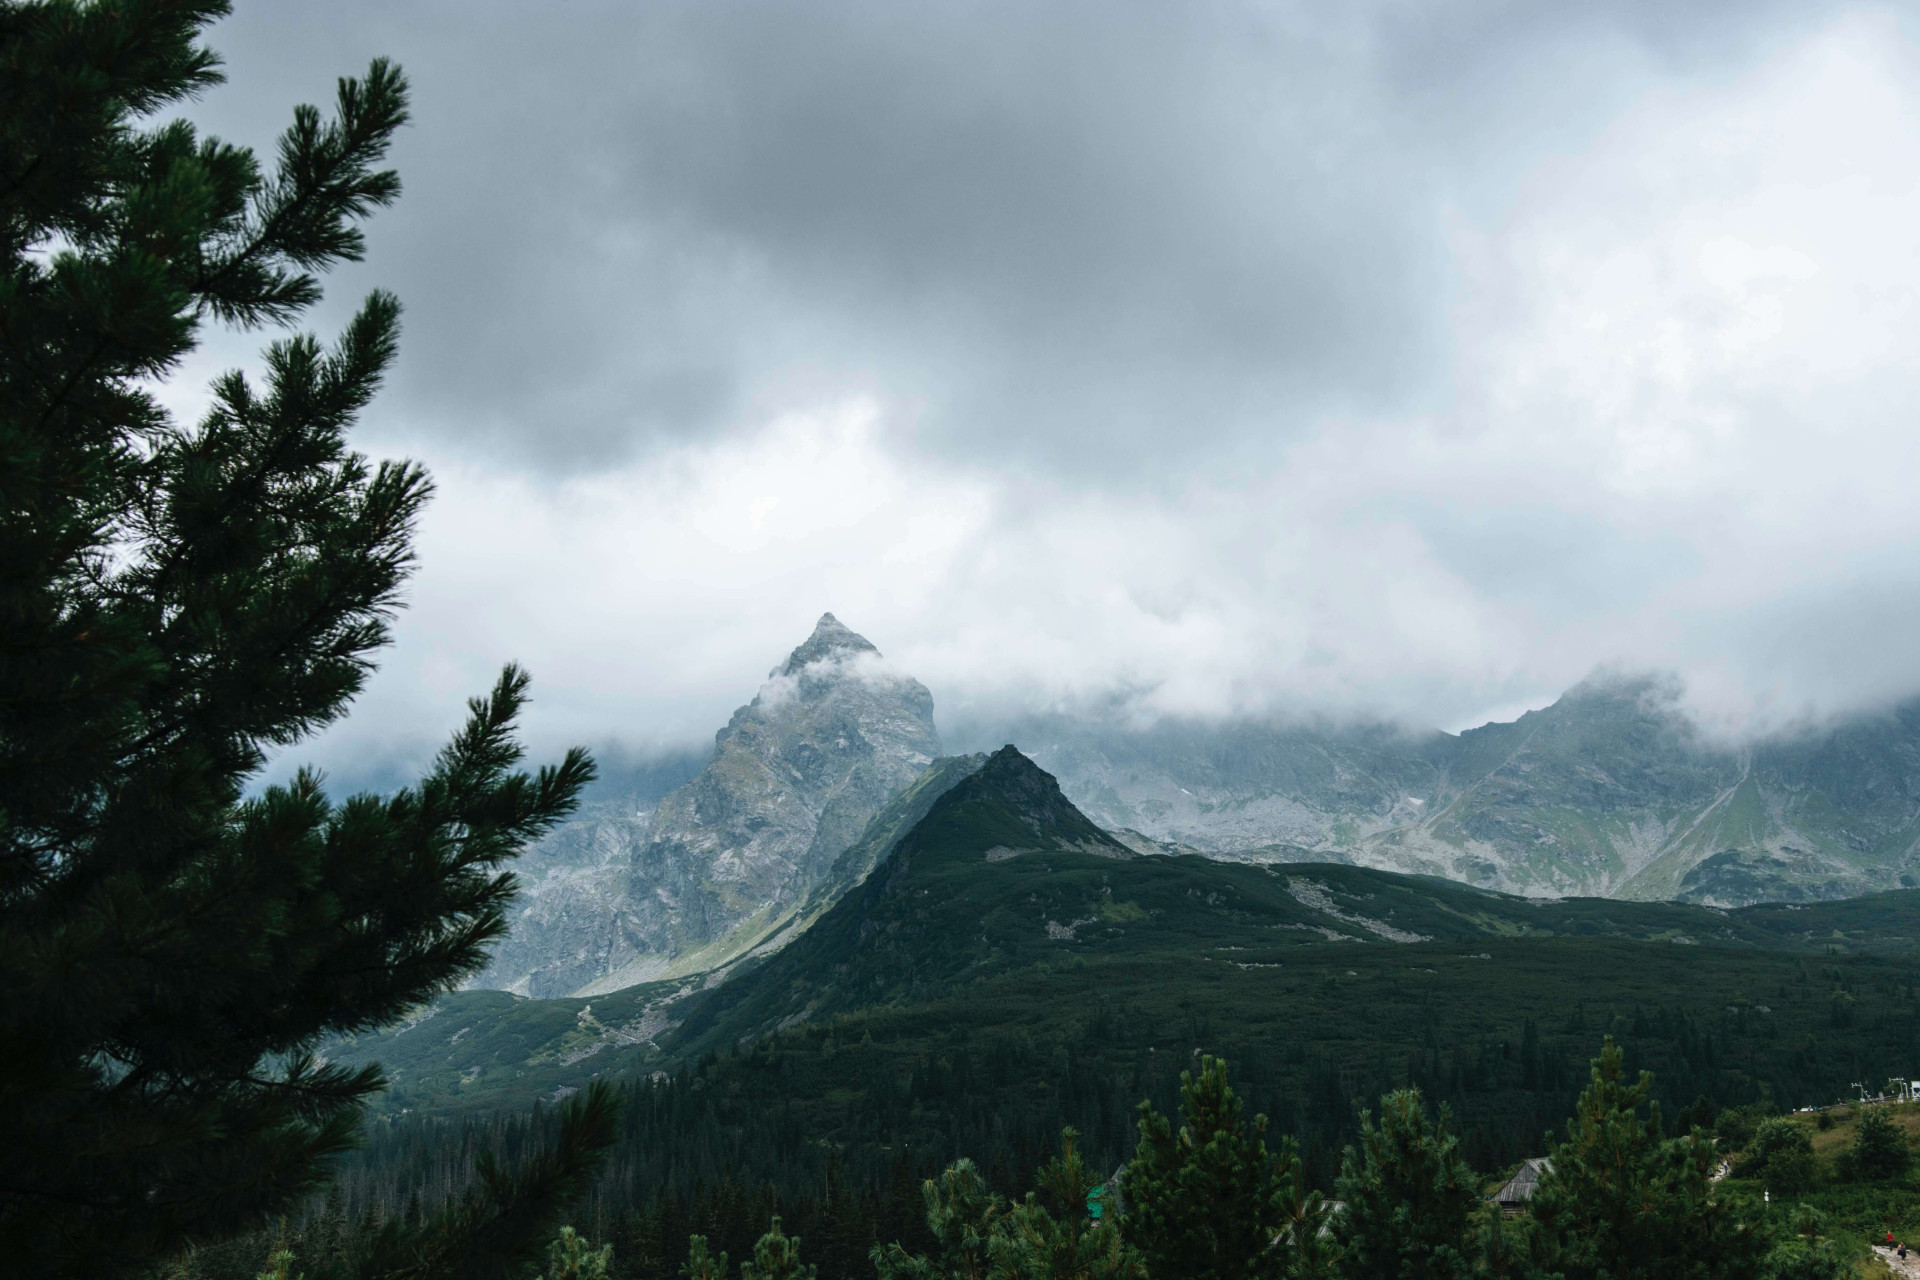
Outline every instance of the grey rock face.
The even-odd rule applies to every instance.
[[[1333,861],[1430,874],[1512,892],[1684,899],[1719,906],[1832,898],[1920,884],[1920,702],[1811,733],[1736,748],[1704,739],[1680,709],[1676,689],[1658,679],[1599,678],[1571,690],[1551,707],[1454,735],[1375,725],[1165,722],[1144,730],[1087,718],[1048,717],[1002,727],[1087,815],[1136,852],[1191,852],[1261,862]],[[651,979],[720,970],[746,954],[783,944],[859,880],[924,809],[980,762],[942,759],[927,689],[888,669],[872,645],[828,615],[721,731],[706,770],[651,809],[601,803],[527,853],[519,868],[524,887],[510,935],[478,983],[535,995],[594,994]]]
[[[523,853],[514,871],[522,886],[511,916],[509,934],[495,945],[489,967],[469,985],[540,997],[563,996],[608,971],[617,956],[626,956],[631,948],[623,922],[626,887],[633,860],[646,841],[652,811],[614,802],[583,806],[575,818]]]
[[[1254,861],[1332,860],[1431,874],[1513,892],[1683,898],[1721,906],[1840,897],[1920,882],[1920,704],[1825,730],[1738,748],[1706,741],[1679,708],[1676,688],[1659,679],[1600,678],[1574,688],[1549,708],[1456,735],[1367,726],[1165,723],[1143,732],[1062,720],[1030,722],[1019,731],[1035,758],[1058,777],[1066,794],[1097,822],[1152,842]]]
[[[541,843],[523,868],[529,885],[513,922],[513,933],[479,984],[532,994],[599,993],[642,981],[719,968],[781,931],[876,815],[940,755],[931,695],[922,684],[889,668],[873,645],[828,614],[717,735],[714,757],[699,776],[666,797],[650,815],[592,813]]]
[[[1705,740],[1679,708],[1677,688],[1662,679],[1589,680],[1543,711],[1462,734],[1448,768],[1447,787],[1417,823],[1373,837],[1360,852],[1372,864],[1419,868],[1527,892],[1573,892],[1646,899],[1682,897],[1716,906],[1850,896],[1910,884],[1920,844],[1920,715],[1915,708],[1860,718],[1820,731],[1737,746]]]
[[[1396,726],[1164,720],[1144,730],[1055,716],[1020,723],[1007,734],[1058,780],[1072,802],[1106,829],[1136,833],[1160,844],[1219,855],[1267,846],[1290,846],[1324,857],[1405,819],[1411,797],[1430,796],[1443,785],[1450,739],[1441,733],[1412,734]]]
[[[843,893],[860,884],[946,793],[980,770],[987,761],[985,754],[938,758],[870,820],[858,839],[837,857],[827,876],[814,888],[804,916],[813,917],[831,907]]]

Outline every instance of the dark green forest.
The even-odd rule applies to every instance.
[[[878,1240],[925,1244],[919,1184],[958,1157],[969,1156],[1006,1196],[1028,1189],[1066,1124],[1077,1128],[1092,1168],[1112,1171],[1133,1150],[1137,1102],[1174,1109],[1180,1075],[1204,1052],[1228,1059],[1236,1092],[1299,1144],[1306,1181],[1331,1192],[1341,1148],[1355,1140],[1360,1108],[1405,1085],[1452,1109],[1467,1165],[1488,1178],[1545,1149],[1546,1135],[1569,1115],[1604,1036],[1622,1043],[1629,1072],[1649,1070],[1670,1129],[1707,1124],[1729,1107],[1765,1112],[1838,1100],[1856,1079],[1881,1079],[1920,1057],[1920,971],[1910,959],[1778,955],[1603,938],[1492,941],[1473,954],[1449,944],[1288,948],[1283,960],[1229,953],[1170,972],[1159,962],[1073,958],[992,979],[942,1001],[839,1015],[625,1083],[620,1139],[573,1219],[590,1238],[614,1243],[616,1275],[674,1277],[694,1232],[739,1258],[778,1212],[825,1276],[868,1276],[867,1249]],[[366,1149],[343,1158],[335,1192],[297,1224],[323,1240],[350,1237],[359,1224],[428,1207],[467,1183],[476,1151],[520,1152],[550,1123],[552,1107],[505,1114],[428,1115],[406,1109],[404,1088],[368,1123]],[[257,1239],[222,1272],[208,1258],[206,1275],[241,1275],[264,1247]]]
[[[943,1056],[934,1037],[912,1038],[912,1028],[858,1018],[706,1061],[671,1078],[626,1086],[620,1142],[593,1188],[574,1205],[571,1216],[584,1238],[612,1245],[611,1277],[676,1277],[694,1235],[736,1258],[748,1255],[776,1214],[824,1277],[871,1275],[873,1247],[894,1241],[910,1252],[937,1252],[922,1190],[962,1153],[974,1153],[993,1190],[1014,1201],[1059,1151],[1059,1132],[1042,1126],[1061,1115],[1127,1119],[1111,1131],[1112,1153],[1088,1160],[1095,1177],[1126,1162],[1138,1139],[1135,1088],[1160,1112],[1177,1108],[1182,1078],[1211,1055],[1150,1054],[1116,1090],[1116,1077],[1080,1065],[1080,1054],[1111,1062],[1112,1026],[1087,1025],[1088,1038],[1053,1053],[1051,1066],[1028,1045],[997,1044],[978,1056],[952,1037]],[[316,1263],[350,1256],[389,1216],[410,1222],[467,1183],[480,1150],[520,1159],[552,1128],[551,1110],[459,1121],[395,1115],[370,1126],[366,1149],[344,1162],[334,1189],[304,1214],[267,1231],[192,1255],[175,1272],[182,1277],[251,1277],[265,1256],[285,1247]],[[1741,1162],[1719,1199],[1784,1230],[1797,1206],[1819,1207],[1814,1221],[1859,1254],[1883,1225],[1904,1235],[1920,1226],[1910,1177],[1866,1180],[1842,1169],[1769,1208],[1749,1145],[1776,1109],[1762,1081],[1756,1101],[1724,1106],[1705,1093],[1683,1106],[1660,1104],[1677,1090],[1655,1076],[1649,1094],[1672,1137],[1719,1130],[1722,1148]],[[1488,1078],[1462,1082],[1445,1107],[1478,1106],[1481,1121],[1454,1124],[1459,1162],[1481,1200],[1518,1161],[1494,1153],[1509,1138],[1536,1154],[1553,1150],[1587,1080],[1567,1051],[1579,1031],[1542,1036],[1529,1025],[1521,1045],[1479,1064]],[[1360,1107],[1382,1099],[1349,1097],[1335,1070],[1320,1079],[1323,1128],[1312,1130],[1299,1171],[1318,1190],[1337,1190],[1342,1152],[1362,1137]],[[1683,1065],[1689,1036],[1702,1053],[1718,1038],[1683,1026],[1679,1041],[1664,1040],[1651,1016],[1641,1055]],[[833,1084],[863,1063],[881,1065],[872,1093]],[[1235,1070],[1235,1091],[1248,1099],[1285,1085]],[[1751,1087],[1751,1075],[1701,1062],[1702,1080]],[[810,1137],[808,1119],[839,1109],[836,1138]],[[1519,1138],[1529,1115],[1546,1118],[1530,1141]],[[863,1037],[852,1049],[834,1043],[845,1032]],[[848,1140],[863,1130],[888,1142]]]

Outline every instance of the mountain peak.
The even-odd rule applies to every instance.
[[[1044,803],[1065,802],[1065,798],[1059,791],[1056,779],[1010,742],[990,755],[979,771],[974,775],[982,785],[991,785],[1021,798],[1039,800]]]
[[[879,651],[872,643],[840,622],[832,612],[821,615],[810,637],[793,651],[783,665],[771,672],[769,676],[792,676],[807,666],[839,653],[872,653],[879,657]]]
[[[905,839],[901,846],[970,858],[985,855],[989,861],[1019,853],[1046,850],[1083,852],[1130,859],[1133,853],[1084,816],[1060,791],[1055,779],[1010,743],[992,755],[971,775],[943,796]]]

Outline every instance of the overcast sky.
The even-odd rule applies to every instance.
[[[412,78],[415,118],[395,152],[406,194],[371,223],[369,261],[335,277],[315,325],[328,334],[370,286],[394,288],[408,309],[399,367],[357,437],[370,453],[425,461],[439,481],[400,638],[348,723],[298,753],[346,773],[428,748],[508,658],[534,671],[536,743],[621,741],[636,750],[704,740],[829,608],[931,687],[946,723],[1124,692],[1144,713],[1362,713],[1455,728],[1544,703],[1600,665],[1674,670],[1715,723],[1754,727],[1870,706],[1920,691],[1920,306],[1920,23],[1904,7],[1754,3],[1048,4],[240,2],[212,35],[231,77],[191,112],[219,134],[266,146],[296,101],[329,101],[334,77],[391,54]],[[215,336],[170,395],[187,411],[208,373],[249,359],[256,337]]]

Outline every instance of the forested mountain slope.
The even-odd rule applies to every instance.
[[[413,1024],[332,1047],[338,1059],[383,1061],[396,1076],[396,1106],[519,1106],[606,1072],[666,1070],[770,1036],[824,1025],[897,1026],[937,1038],[960,1026],[971,1035],[1042,1035],[1050,1018],[1072,1026],[1090,1006],[1137,1004],[1149,1041],[1206,1014],[1211,1036],[1224,1041],[1266,1026],[1263,1054],[1347,1042],[1359,1057],[1421,1053],[1438,1018],[1464,1043],[1513,1041],[1525,1019],[1563,1018],[1579,1002],[1621,1016],[1663,1008],[1717,1025],[1731,1008],[1780,1061],[1768,1068],[1786,1089],[1824,1089],[1829,1073],[1868,1068],[1835,1028],[1877,1025],[1885,1007],[1909,1011],[1920,928],[1920,891],[1839,902],[1723,910],[1689,904],[1515,898],[1441,880],[1332,864],[1270,866],[1132,854],[1068,804],[1048,775],[1009,747],[938,796],[860,886],[842,897],[785,949],[741,965],[729,980],[656,982],[589,999],[522,1000],[496,991],[458,993]],[[1912,1019],[1888,1032],[1911,1043]],[[1849,1066],[1818,1066],[1837,1053]]]

